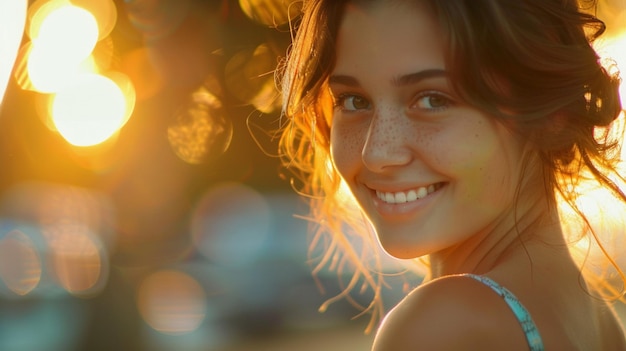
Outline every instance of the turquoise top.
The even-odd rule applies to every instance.
[[[464,275],[470,277],[488,286],[504,299],[511,309],[521,325],[526,337],[529,347],[531,351],[543,351],[544,349],[543,343],[539,332],[528,311],[511,292],[494,281],[487,277],[473,274]]]

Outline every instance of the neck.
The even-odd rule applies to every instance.
[[[431,279],[447,275],[466,273],[484,274],[494,270],[507,262],[515,261],[516,269],[531,268],[532,252],[536,247],[557,247],[567,249],[563,237],[556,208],[551,207],[544,198],[538,198],[534,201],[519,202],[517,207],[513,207],[503,216],[468,240],[455,246],[429,255]]]

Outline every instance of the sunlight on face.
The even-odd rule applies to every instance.
[[[331,150],[333,163],[375,229],[381,243],[387,252],[398,258],[414,258],[461,244],[480,233],[484,234],[501,218],[507,217],[505,213],[512,202],[520,160],[520,146],[504,127],[481,112],[463,103],[448,82],[439,27],[429,10],[414,4],[390,6],[382,1],[370,7],[348,6],[338,34],[336,65],[328,80],[335,105],[331,130]]]

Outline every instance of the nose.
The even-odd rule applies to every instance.
[[[405,165],[411,162],[413,157],[410,146],[411,134],[411,127],[404,117],[403,113],[399,111],[389,110],[376,111],[371,121],[368,132],[362,151],[362,159],[365,166],[370,170],[374,172],[382,172],[391,167]]]

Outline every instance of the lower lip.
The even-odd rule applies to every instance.
[[[446,186],[445,184],[423,198],[410,202],[392,204],[383,201],[373,193],[373,201],[376,208],[381,215],[385,217],[407,217],[415,215],[419,213],[439,195]]]

